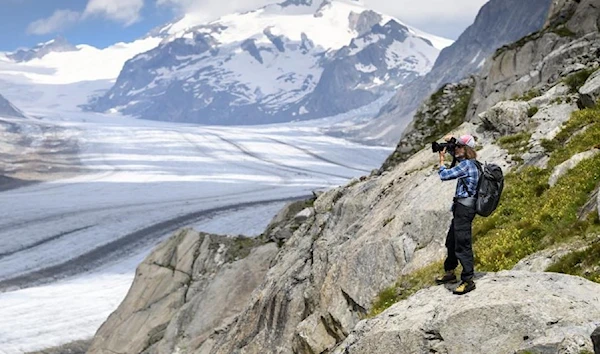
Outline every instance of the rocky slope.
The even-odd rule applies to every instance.
[[[309,119],[337,114],[368,104],[429,71],[441,49],[450,42],[415,30],[388,16],[369,10],[356,1],[337,0],[287,1],[242,14],[229,15],[211,23],[189,28],[176,24],[157,31],[164,39],[161,45],[150,51],[137,56],[126,63],[113,88],[104,95],[91,102],[89,108],[96,111],[117,111],[147,119],[210,124],[254,124]]]
[[[482,7],[474,22],[458,39],[454,44],[442,50],[431,71],[427,75],[400,88],[392,99],[384,106],[376,119],[352,133],[347,133],[360,140],[382,142],[388,144],[396,144],[402,133],[413,119],[415,111],[426,98],[445,84],[457,82],[482,70],[487,58],[498,48],[506,44],[511,43],[526,35],[538,30],[543,26],[551,1],[545,0],[522,1],[518,0],[492,0]],[[408,128],[406,134],[410,134],[412,128]]]
[[[478,271],[489,271],[477,275],[478,290],[459,299],[443,287],[427,288],[445,252],[443,244],[450,218],[449,205],[454,192],[454,183],[440,183],[435,164],[437,156],[426,147],[381,174],[374,174],[322,194],[300,213],[290,212],[286,219],[295,222],[284,237],[266,237],[279,240],[280,248],[263,244],[252,250],[242,262],[269,246],[274,253],[251,294],[235,294],[248,300],[243,306],[235,305],[227,321],[220,320],[190,326],[194,318],[203,318],[205,311],[189,312],[199,302],[180,295],[186,289],[206,289],[192,292],[196,298],[214,300],[215,287],[225,284],[219,294],[229,294],[230,284],[241,278],[213,280],[208,287],[194,287],[194,280],[202,284],[220,270],[189,276],[190,267],[182,268],[177,264],[210,264],[230,247],[219,238],[206,256],[199,253],[191,259],[178,255],[198,248],[198,235],[161,247],[141,266],[132,291],[95,337],[92,353],[136,352],[153,353],[432,353],[579,353],[592,350],[591,332],[600,324],[600,218],[598,202],[600,160],[597,143],[600,138],[600,123],[598,109],[578,106],[583,94],[596,98],[598,75],[589,75],[573,88],[558,75],[542,92],[492,104],[488,110],[448,132],[456,135],[467,132],[477,135],[479,160],[499,163],[507,174],[507,183],[500,209],[488,219],[477,218],[474,229]],[[532,270],[543,262],[542,270],[571,273],[588,278],[547,273],[515,272],[493,272],[514,267]],[[157,280],[144,269],[154,261],[170,265]],[[583,0],[573,5],[574,15],[585,9],[590,16],[597,17]],[[449,99],[442,99],[436,109],[442,112],[456,103]],[[487,87],[494,78],[479,78],[476,86]],[[583,32],[570,38],[574,44],[588,35]],[[451,97],[453,89],[440,91],[439,97]],[[176,298],[170,303],[154,303],[170,296]],[[575,57],[562,57],[566,61],[578,59],[578,52],[569,52]],[[591,61],[585,69],[592,71],[595,66]],[[141,296],[154,293],[165,297]]]
[[[534,88],[545,90],[551,86],[560,78],[564,78],[585,68],[597,66],[599,60],[597,55],[599,34],[596,19],[600,12],[600,2],[596,0],[583,0],[579,1],[557,1],[553,6],[545,28],[512,44],[499,49],[487,63],[482,71],[482,79],[478,81],[469,110],[468,118],[472,118],[493,106],[496,102],[523,95]]]
[[[517,353],[579,353],[592,350],[590,335],[596,327],[600,313],[598,300],[599,284],[566,275],[520,272],[503,272],[496,274],[488,274],[477,283],[479,289],[468,296],[457,298],[441,287],[424,290],[407,300],[397,304],[378,317],[360,323],[342,344],[335,350],[333,354],[386,353],[410,354],[415,353],[485,353],[494,354]]]

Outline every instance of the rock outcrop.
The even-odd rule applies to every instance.
[[[591,76],[586,82],[579,90],[580,98],[582,105],[589,108],[595,107],[600,96],[600,71],[597,71],[591,75]]]
[[[483,123],[485,128],[498,132],[503,135],[508,135],[530,130],[531,126],[531,122],[528,113],[529,105],[523,102],[507,101],[502,101],[497,104],[485,112],[479,115],[479,117]]]
[[[176,346],[193,346],[197,343],[202,343],[220,327],[226,327],[245,306],[253,291],[262,281],[277,250],[274,243],[263,245],[254,240],[243,238],[230,238],[198,233],[191,230],[182,230],[160,246],[137,268],[135,280],[125,300],[98,331],[88,353],[173,353]]]
[[[592,350],[592,343],[589,337],[600,321],[600,285],[575,277],[557,274],[518,272],[503,272],[487,275],[477,282],[478,290],[463,297],[456,297],[444,287],[431,288],[420,292],[407,300],[395,305],[376,318],[359,323],[356,328],[340,346],[334,350],[333,354],[356,354],[369,353],[388,354],[437,353],[459,354],[554,353],[580,353],[586,350]]]
[[[600,66],[600,60],[596,54],[600,47],[600,34],[595,20],[600,14],[600,0],[583,0],[574,2],[576,6],[570,7],[565,15],[555,15],[561,11],[555,9],[549,21],[549,26],[538,32],[522,39],[517,42],[499,49],[491,59],[487,61],[480,78],[477,82],[467,118],[470,119],[487,110],[498,102],[523,95],[535,87],[544,90],[555,85],[558,80],[587,67],[596,67]],[[560,17],[560,21],[556,20],[556,16]]]
[[[454,186],[440,182],[434,167],[436,156],[428,150],[424,150],[391,171],[329,191],[319,196],[310,208],[300,213],[289,212],[293,219],[306,217],[272,259],[270,268],[242,310],[226,324],[220,325],[200,336],[183,335],[189,329],[179,321],[181,309],[193,307],[194,299],[187,305],[182,294],[171,295],[173,300],[164,312],[157,307],[150,312],[139,316],[148,316],[155,311],[171,315],[173,319],[168,323],[166,314],[151,326],[145,326],[136,319],[139,309],[153,302],[145,301],[137,305],[140,293],[147,294],[163,280],[139,277],[125,301],[98,333],[92,353],[104,353],[102,347],[122,353],[128,349],[112,345],[125,345],[121,332],[131,333],[141,331],[146,345],[156,342],[147,353],[170,353],[179,351],[193,353],[305,353],[332,350],[372,308],[372,302],[380,290],[394,283],[401,274],[438,259],[443,255],[443,242],[450,217],[448,201],[452,199]],[[500,161],[503,151],[493,144],[487,144],[479,153],[488,160]],[[165,271],[167,278],[179,284],[184,283],[189,277]],[[189,264],[202,264],[205,258],[200,257],[196,260],[186,260],[185,273],[196,274],[196,268],[190,271]],[[198,240],[181,247],[181,250],[197,247]],[[475,129],[467,125],[460,126],[458,133]],[[157,256],[151,256],[144,264],[151,264]],[[178,243],[171,240],[171,249]],[[196,292],[198,298],[203,298],[202,293]],[[140,342],[137,348],[145,346]]]

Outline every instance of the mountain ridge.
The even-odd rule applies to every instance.
[[[548,0],[533,0],[525,2],[518,0],[491,0],[481,8],[473,24],[466,29],[452,45],[442,50],[430,72],[422,78],[414,81],[399,89],[393,98],[386,104],[372,121],[354,131],[345,132],[346,135],[360,141],[396,144],[398,140],[411,132],[411,125],[415,111],[426,98],[447,83],[454,83],[480,71],[489,57],[502,45],[516,41],[522,37],[542,28],[552,1]]]
[[[255,11],[224,16],[219,20],[181,30],[178,25],[166,26],[160,31],[167,35],[159,47],[137,56],[126,63],[113,88],[104,95],[91,102],[88,108],[98,112],[114,111],[149,119],[214,124],[247,124],[268,123],[318,118],[345,112],[372,102],[384,94],[426,73],[433,64],[444,41],[438,37],[426,35],[403,24],[399,21],[360,6],[358,2],[335,0],[320,2],[291,2],[269,5]],[[329,101],[323,102],[322,97],[329,97]]]

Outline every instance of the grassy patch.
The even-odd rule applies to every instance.
[[[547,271],[574,275],[583,277],[589,280],[600,283],[600,239],[596,238],[596,240],[591,244],[589,248],[579,251],[574,252],[565,256],[558,262],[549,267]],[[586,235],[593,235],[596,237],[600,234],[600,221],[597,210],[589,216],[587,220],[580,222],[578,230],[585,230]]]
[[[520,101],[524,101],[526,102],[531,100],[542,95],[542,92],[538,89],[531,89],[521,96],[515,97],[514,96],[513,100]]]
[[[595,70],[591,69],[586,69],[577,72],[568,76],[568,77],[563,80],[566,85],[569,86],[571,93],[577,93],[579,89],[583,86],[589,77],[593,74]]]
[[[538,113],[539,109],[539,108],[535,106],[528,108],[527,114],[529,118],[533,117],[534,115]]]
[[[435,263],[420,269],[407,275],[401,276],[394,285],[382,291],[374,302],[369,317],[374,317],[381,313],[394,304],[409,297],[420,290],[435,285],[434,277],[443,273],[443,262],[437,262]]]
[[[558,147],[552,155],[548,166],[553,167],[567,160],[572,156],[578,153],[586,151],[598,146],[600,139],[600,109],[595,108],[593,109],[587,109],[574,112],[571,118],[563,127],[562,131],[555,137],[554,141]],[[588,129],[583,133],[578,135],[567,144],[565,143],[576,133],[586,127]]]
[[[545,151],[550,153],[554,151],[559,148],[560,144],[555,140],[546,139],[542,139],[541,141],[541,145],[544,149]]]
[[[574,113],[562,132],[551,142],[544,142],[545,145],[555,147],[547,169],[528,167],[517,173],[506,176],[504,193],[498,210],[491,217],[475,219],[474,226],[475,252],[477,256],[477,262],[481,270],[494,271],[511,268],[522,258],[556,243],[589,233],[594,225],[580,222],[577,218],[579,209],[587,202],[590,194],[600,182],[600,156],[582,162],[560,179],[554,187],[550,188],[547,183],[549,177],[554,167],[577,153],[593,148],[600,139],[600,121],[597,110],[588,109]],[[568,136],[587,125],[588,129],[567,144]]]
[[[254,248],[264,243],[264,241],[257,238],[253,238],[240,236],[229,239],[229,247],[227,251],[226,258],[227,262],[231,262],[237,260],[246,258]]]
[[[560,25],[550,30],[551,32],[556,34],[562,37],[575,37],[576,35],[576,33],[575,33],[569,29],[564,25]]]
[[[499,146],[508,151],[508,152],[513,158],[518,157],[523,153],[528,145],[529,141],[531,137],[531,133],[522,132],[516,134],[505,136],[498,139]]]

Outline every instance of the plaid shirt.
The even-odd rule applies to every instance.
[[[459,183],[457,184],[455,196],[457,198],[466,198],[471,196],[475,196],[479,178],[479,171],[474,161],[466,159],[459,162],[458,165],[451,169],[448,169],[444,166],[440,166],[439,174],[442,181],[446,181],[455,179],[459,179]],[[464,187],[468,187],[468,190]]]

